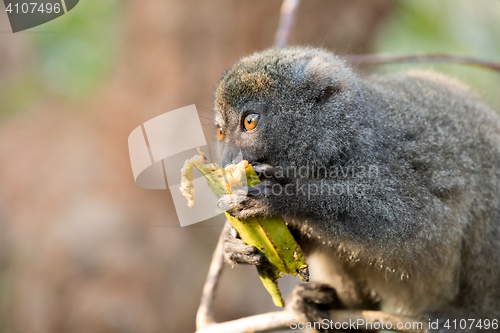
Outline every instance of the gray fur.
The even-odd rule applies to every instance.
[[[237,217],[276,215],[283,216],[298,238],[310,261],[311,278],[332,284],[346,307],[362,308],[376,302],[382,310],[413,315],[426,315],[431,318],[500,319],[500,119],[492,110],[464,85],[441,74],[429,71],[411,71],[404,73],[363,77],[357,74],[340,58],[325,50],[295,47],[284,49],[270,49],[242,59],[223,75],[214,96],[217,123],[225,130],[225,141],[236,143],[250,162],[274,167],[275,173],[267,186],[257,187],[263,194],[249,197],[232,210]],[[361,166],[379,171],[375,176],[312,174],[316,170],[361,170]],[[241,118],[247,111],[262,115],[256,130],[247,132],[241,130]],[[308,176],[286,176],[276,170],[290,170],[308,165]],[[338,192],[311,196],[314,185],[336,187]],[[270,184],[289,185],[289,195],[269,193]],[[358,185],[358,192],[339,195],[341,186],[345,189]],[[308,196],[299,190],[302,185],[311,187]]]

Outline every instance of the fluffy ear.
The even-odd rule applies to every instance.
[[[329,99],[333,95],[342,91],[342,82],[339,76],[340,75],[341,65],[332,59],[328,59],[325,55],[319,54],[314,57],[307,65],[304,72],[304,76],[306,87],[306,89],[311,90],[316,101],[321,102]]]

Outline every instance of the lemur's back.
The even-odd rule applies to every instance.
[[[456,241],[447,241],[443,249],[461,247],[460,258],[448,258],[457,261],[456,292],[461,295],[451,303],[463,306],[469,304],[478,317],[498,318],[500,312],[500,117],[460,82],[431,71],[411,71],[407,73],[375,77],[371,80],[376,86],[370,95],[376,96],[379,88],[388,99],[379,101],[381,109],[387,111],[380,113],[381,123],[387,124],[385,136],[393,142],[394,146],[391,152],[394,158],[407,161],[408,182],[413,182],[416,197],[427,194],[439,199],[448,211],[447,218],[430,220],[437,225],[436,232],[458,231]]]

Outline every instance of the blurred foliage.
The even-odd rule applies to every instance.
[[[26,71],[26,74],[22,75],[11,82],[0,91],[0,117],[3,117],[24,109],[40,96],[41,92],[40,88],[40,84],[38,81],[38,77]]]
[[[70,11],[64,15],[52,21],[18,34],[26,34],[29,40],[30,61],[24,73],[20,73],[0,94],[0,110],[3,115],[12,113],[24,109],[39,98],[54,96],[64,99],[77,100],[83,100],[96,91],[110,74],[116,64],[123,34],[120,30],[120,20],[123,15],[125,1],[113,0],[100,1],[96,0],[82,0]]]
[[[120,35],[118,21],[125,1],[111,0],[102,1],[96,0],[81,0],[77,6],[65,15],[40,27],[41,30],[52,31],[52,33],[33,34],[34,52],[36,56],[43,86],[55,93],[71,97],[84,97],[95,90],[112,69],[118,53],[118,48],[121,43],[118,39]]]
[[[400,0],[395,3],[393,12],[384,23],[377,38],[375,51],[401,54],[442,53],[468,55],[500,62],[500,1],[486,0],[418,0]],[[500,73],[494,71],[470,66],[449,63],[419,64],[409,64],[380,66],[380,71],[391,71],[395,69],[420,68],[432,68],[457,78],[473,87],[479,93],[486,98],[489,103],[500,110]]]
[[[112,71],[119,60],[119,52],[123,35],[123,27],[120,23],[127,2],[116,0],[82,0],[75,8],[58,19],[27,31],[30,43],[31,63],[24,73],[11,82],[8,87],[0,92],[0,115],[10,114],[25,109],[40,98],[54,96],[60,98],[74,100],[84,100],[98,90]],[[500,61],[500,1],[490,0],[399,0],[394,2],[395,8],[380,29],[375,45],[375,51],[405,54],[428,53],[453,53],[470,55]],[[390,71],[412,67],[433,68],[458,78],[470,85],[481,94],[496,108],[500,110],[500,74],[493,71],[453,63],[417,64],[412,63],[376,67],[380,71]]]

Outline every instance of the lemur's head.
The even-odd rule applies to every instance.
[[[354,77],[350,69],[345,66],[344,61],[331,53],[320,49],[294,47],[282,49],[271,49],[256,53],[242,59],[224,74],[214,93],[215,119],[215,129],[218,140],[236,144],[242,151],[244,159],[275,165],[301,164],[313,153],[319,154],[326,153],[317,151],[319,146],[314,139],[324,136],[315,132],[327,130],[335,131],[337,123],[342,121],[345,105],[351,103],[352,89],[355,84]],[[339,117],[332,117],[332,113],[321,112],[327,103],[331,104],[330,109],[339,109]]]

